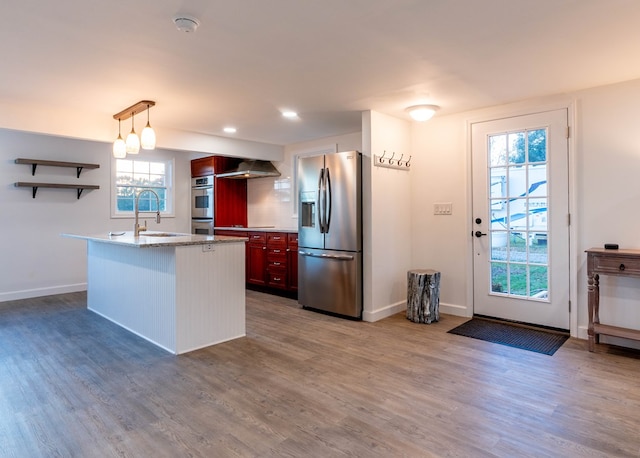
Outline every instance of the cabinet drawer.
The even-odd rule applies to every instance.
[[[268,247],[286,247],[287,242],[287,238],[286,234],[282,233],[277,233],[266,233],[267,242]]]
[[[266,242],[266,234],[263,232],[249,232],[248,235],[249,239],[249,243],[254,244],[260,244],[264,245]]]
[[[280,269],[286,269],[287,264],[286,262],[286,258],[268,258],[268,268],[269,270]]]
[[[286,248],[274,248],[268,245],[267,252],[268,259],[282,258],[286,258]]]
[[[594,256],[594,269],[596,273],[626,274],[633,275],[640,274],[640,260],[622,256],[608,256],[606,257]]]
[[[269,286],[279,288],[286,288],[287,280],[286,271],[274,270],[276,271],[268,271],[268,277],[267,282]]]
[[[291,250],[297,250],[298,246],[298,234],[296,233],[289,233],[287,234],[287,238],[288,248]]]

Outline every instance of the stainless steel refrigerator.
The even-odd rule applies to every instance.
[[[362,154],[356,151],[350,151],[300,158],[298,162],[299,270],[298,302],[305,308],[357,319],[362,319]]]

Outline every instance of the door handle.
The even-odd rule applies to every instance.
[[[483,236],[485,236],[488,234],[484,233],[480,232],[482,231],[474,231],[476,232],[472,234],[476,236],[475,237],[479,238]]]

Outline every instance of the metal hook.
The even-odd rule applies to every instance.
[[[383,153],[384,154],[380,157],[378,159],[380,163],[384,163],[384,159],[386,154],[386,150],[384,150]]]
[[[393,152],[391,157],[388,161],[389,165],[393,165],[393,159],[395,155],[395,152]]]
[[[405,166],[408,167],[410,167],[410,163],[412,156],[410,156],[408,160],[405,162]]]
[[[397,161],[397,165],[399,166],[402,166],[402,159],[404,155],[402,152],[400,159]]]

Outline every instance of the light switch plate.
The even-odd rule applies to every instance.
[[[434,203],[434,215],[451,215],[452,213],[452,203],[450,202],[441,202],[439,203]]]

